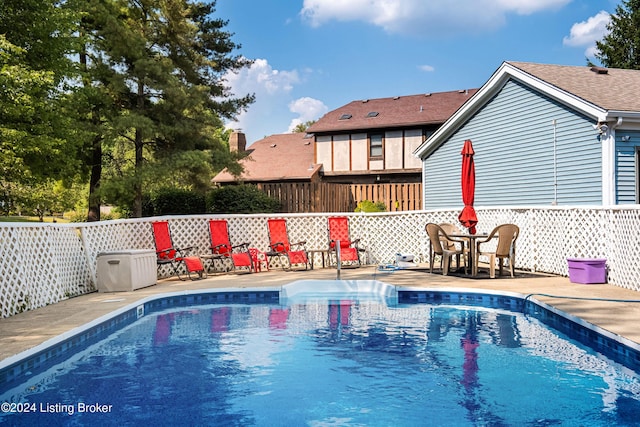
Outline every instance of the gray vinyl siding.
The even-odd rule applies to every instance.
[[[558,205],[579,204],[600,204],[602,199],[601,188],[601,146],[591,125],[592,120],[511,79],[494,98],[486,104],[442,145],[423,161],[423,176],[425,208],[446,208],[462,206],[460,185],[461,151],[465,139],[471,139],[475,152],[476,185],[475,206],[535,205],[551,205],[554,200],[554,133],[553,120],[556,119],[557,201]]]
[[[615,170],[616,188],[616,204],[637,204],[636,193],[636,167],[636,150],[640,143],[640,131],[628,131],[616,129],[615,147],[616,171]],[[622,141],[622,136],[630,136],[630,141]]]

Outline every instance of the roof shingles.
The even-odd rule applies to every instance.
[[[249,155],[240,161],[245,169],[239,180],[252,182],[259,181],[308,180],[317,172],[321,165],[314,165],[314,149],[313,140],[304,133],[293,133],[272,135],[255,142],[247,148]],[[225,169],[213,178],[212,183],[224,183],[233,182],[238,180]]]
[[[438,125],[445,121],[478,90],[476,89],[424,94],[365,100],[353,101],[326,114],[308,128],[308,132],[315,134],[333,132],[359,131],[371,129],[418,126],[433,124]],[[352,116],[347,119],[339,119],[348,115]]]
[[[508,61],[511,65],[543,81],[559,88],[605,110],[624,111],[640,111],[640,71],[636,70],[609,68],[605,74],[594,71],[589,67],[554,65]]]

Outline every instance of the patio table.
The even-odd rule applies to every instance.
[[[469,254],[469,261],[471,265],[471,276],[477,276],[477,271],[475,262],[477,246],[475,241],[480,238],[485,240],[488,236],[488,233],[481,233],[473,234],[461,232],[462,233],[453,233],[448,236],[461,239],[463,244],[468,244],[469,248],[468,252]],[[498,238],[497,232],[492,238]]]
[[[312,249],[307,251],[309,255],[310,267],[311,270],[315,269],[314,268],[314,258],[315,254],[320,254],[322,258],[322,268],[325,268],[325,257],[328,258],[329,256],[329,250],[327,249]]]

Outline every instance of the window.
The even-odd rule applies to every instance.
[[[369,157],[383,157],[383,138],[382,134],[370,134],[369,151]]]

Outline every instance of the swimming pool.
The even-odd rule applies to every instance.
[[[297,285],[280,290],[225,291],[162,296],[121,311],[116,317],[58,342],[58,347],[73,350],[48,349],[2,369],[0,377],[0,401],[13,404],[24,413],[3,413],[0,421],[20,425],[376,425],[633,425],[640,410],[640,382],[637,371],[612,361],[600,353],[546,327],[533,313],[526,313],[524,298],[508,295],[452,291],[398,289],[375,282],[346,283],[346,287],[331,289],[333,283]],[[552,317],[538,305],[538,313],[544,318]],[[308,292],[321,285],[325,293]]]

